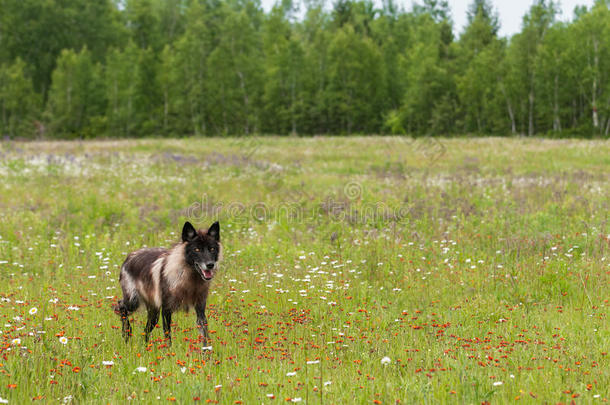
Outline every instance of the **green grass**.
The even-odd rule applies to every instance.
[[[112,403],[168,401],[234,403],[273,403],[298,398],[307,403],[463,403],[602,402],[610,398],[608,294],[610,267],[610,142],[524,139],[441,139],[440,143],[411,139],[365,137],[361,138],[244,138],[0,144],[0,397],[18,405],[37,397],[41,402]],[[174,346],[167,347],[158,328],[147,346],[139,335],[126,344],[121,339],[120,320],[110,308],[121,297],[117,273],[126,253],[142,246],[167,246],[176,241],[186,219],[203,228],[219,218],[226,255],[208,300],[213,352],[201,352],[193,311],[174,316]],[[143,331],[145,312],[134,313],[134,331]]]

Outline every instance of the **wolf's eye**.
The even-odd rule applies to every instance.
[[[198,252],[201,250],[198,248],[193,249],[197,252]]]
[[[216,249],[217,248],[211,247],[210,250],[212,252],[214,252]]]

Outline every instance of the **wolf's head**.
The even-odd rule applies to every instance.
[[[219,222],[214,222],[207,231],[196,230],[190,222],[185,222],[182,232],[182,241],[186,243],[185,248],[185,259],[187,264],[205,280],[208,281],[213,278],[218,268],[218,263],[221,257],[220,231]]]

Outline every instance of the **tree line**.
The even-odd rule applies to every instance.
[[[425,0],[406,11],[391,0],[384,0],[381,7],[369,0],[337,0],[327,7],[322,0],[279,0],[268,13],[254,0],[0,0],[0,136],[31,138],[71,138],[204,135],[381,133],[423,135],[500,134],[606,137],[610,134],[610,0],[597,0],[593,7],[577,7],[570,22],[558,21],[558,5],[550,0],[536,0],[523,18],[521,31],[509,38],[500,37],[498,16],[490,0],[473,0],[468,9],[468,23],[458,37],[454,36],[450,10],[445,0]]]

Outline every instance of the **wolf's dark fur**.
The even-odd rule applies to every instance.
[[[216,221],[207,231],[197,230],[187,221],[183,228],[181,242],[168,249],[160,248],[144,248],[129,254],[121,267],[120,282],[123,293],[123,298],[114,309],[122,318],[124,339],[128,340],[132,333],[129,317],[142,303],[146,305],[148,313],[148,320],[145,329],[145,341],[157,324],[160,312],[162,313],[164,333],[171,343],[171,321],[172,313],[178,310],[194,307],[197,315],[197,324],[206,344],[209,337],[207,327],[208,323],[205,311],[210,282],[217,270],[218,264],[222,257],[222,246],[220,242],[220,225]]]

